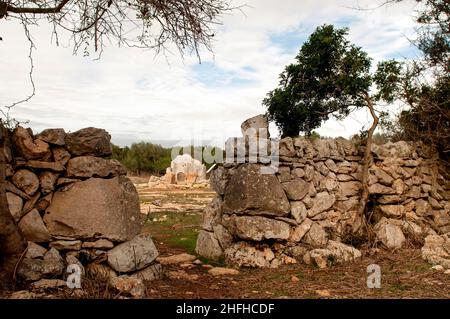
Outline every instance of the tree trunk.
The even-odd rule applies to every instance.
[[[5,180],[6,160],[4,152],[4,147],[6,140],[8,137],[8,133],[0,120],[0,289],[12,289],[14,282],[13,278],[16,265],[27,246],[27,242],[11,215],[7,201],[5,185]]]
[[[353,226],[353,232],[355,233],[360,230],[362,225],[367,225],[366,217],[365,212],[369,197],[369,184],[368,180],[369,174],[369,169],[372,159],[372,155],[371,151],[373,140],[373,134],[378,124],[379,119],[375,112],[372,101],[366,92],[365,98],[368,108],[373,119],[373,122],[371,126],[368,131],[366,142],[365,150],[363,159],[362,180],[361,179],[362,187],[362,191],[361,198],[359,202],[357,214]]]

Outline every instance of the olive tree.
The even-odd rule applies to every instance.
[[[266,106],[268,118],[276,123],[280,130],[282,136],[298,136],[301,131],[308,135],[331,117],[342,119],[356,110],[366,108],[370,113],[373,121],[366,133],[365,153],[363,159],[362,192],[354,231],[359,230],[360,226],[365,220],[365,211],[369,196],[368,185],[368,170],[371,160],[371,152],[372,138],[379,121],[379,108],[380,104],[393,102],[400,88],[401,64],[393,60],[379,62],[375,70],[371,70],[372,62],[367,53],[347,40],[348,28],[336,28],[331,25],[324,25],[317,28],[302,46],[296,58],[296,62],[286,66],[280,77],[279,86],[269,93],[262,103]]]

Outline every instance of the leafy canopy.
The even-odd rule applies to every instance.
[[[338,119],[342,119],[349,115],[352,110],[367,106],[368,98],[373,102],[381,100],[388,102],[393,100],[399,84],[400,64],[393,60],[380,62],[375,73],[371,75],[371,60],[361,48],[350,43],[346,38],[348,32],[347,28],[338,29],[331,25],[324,25],[317,28],[301,48],[296,58],[296,62],[288,65],[280,76],[279,86],[269,93],[263,102],[267,109],[267,114],[270,120],[273,120],[282,132],[282,137],[289,136],[297,136],[300,131],[310,135],[312,131],[332,116]],[[370,97],[369,93],[372,87],[376,87],[376,93]]]

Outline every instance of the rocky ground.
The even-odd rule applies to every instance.
[[[163,265],[165,274],[163,278],[148,283],[145,294],[147,298],[450,298],[450,275],[434,269],[421,258],[420,247],[415,247],[411,242],[408,248],[395,252],[389,252],[377,247],[360,247],[363,256],[358,262],[321,269],[303,264],[285,265],[277,269],[245,269],[233,270],[228,268],[221,262],[211,262],[205,259],[196,257],[194,252],[197,235],[201,227],[202,210],[206,203],[214,196],[213,192],[205,188],[197,189],[154,190],[139,186],[141,204],[148,216],[143,232],[151,234],[160,254],[159,260]],[[124,298],[121,294],[115,293],[108,289],[106,284],[86,279],[83,290],[74,291],[64,288],[43,291],[36,288],[29,292],[16,292],[14,296],[20,298]],[[367,275],[367,266],[375,263],[381,267],[382,276],[380,289],[368,289],[366,285]],[[10,293],[2,297],[11,297]]]

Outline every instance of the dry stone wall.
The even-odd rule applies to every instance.
[[[212,172],[210,182],[217,195],[204,211],[203,228],[199,235],[196,249],[199,254],[212,259],[224,258],[231,265],[257,267],[277,267],[282,264],[301,262],[326,267],[331,263],[348,262],[361,258],[361,252],[351,245],[355,238],[351,234],[356,218],[361,189],[363,147],[343,138],[311,140],[300,137],[279,140],[279,152],[280,164],[276,174],[261,174],[262,163],[225,163]],[[418,240],[426,239],[424,258],[434,264],[439,263],[448,268],[450,260],[450,182],[447,168],[424,146],[416,143],[399,142],[372,146],[373,159],[369,169],[370,221],[379,243],[387,249],[398,249],[404,246],[408,238]]]
[[[34,286],[65,285],[67,265],[76,264],[82,268],[83,275],[101,276],[117,288],[136,296],[143,292],[143,281],[159,278],[162,272],[161,265],[155,262],[158,252],[149,235],[140,235],[142,223],[137,192],[133,184],[126,176],[126,170],[118,161],[107,159],[112,152],[109,133],[104,130],[95,128],[86,128],[73,133],[67,133],[62,129],[48,129],[36,135],[29,129],[18,127],[9,135],[4,151],[7,160],[6,179],[7,199],[11,213],[28,242],[28,248],[18,269],[18,278],[25,282],[38,281]]]

